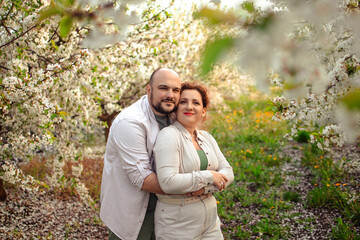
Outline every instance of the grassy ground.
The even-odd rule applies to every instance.
[[[287,129],[287,124],[283,122],[275,122],[271,120],[273,113],[265,111],[268,104],[266,100],[251,101],[246,99],[235,102],[227,102],[231,109],[224,113],[219,114],[212,112],[206,127],[217,140],[224,153],[234,170],[235,181],[228,189],[215,195],[218,200],[218,211],[223,223],[224,234],[226,239],[360,239],[359,231],[360,221],[359,172],[351,174],[342,166],[341,162],[335,162],[324,153],[308,144],[301,144],[293,142],[283,142],[283,136]],[[348,163],[353,159],[346,159]]]
[[[360,183],[360,170],[351,164],[360,158],[360,151],[357,145],[347,156],[343,149],[337,149],[338,157],[334,157],[319,150],[306,143],[285,142],[282,137],[288,128],[285,122],[275,122],[271,120],[273,113],[265,110],[268,105],[266,100],[250,100],[245,98],[235,102],[227,102],[229,110],[219,113],[214,111],[209,113],[209,117],[204,127],[214,136],[223,152],[234,169],[235,181],[223,192],[216,194],[218,202],[218,212],[223,224],[224,239],[360,239]],[[103,159],[84,159],[83,179],[98,207]],[[22,169],[26,172],[44,181],[46,173],[45,159],[34,158],[32,162]],[[67,195],[75,196],[74,190],[70,188],[63,188],[58,195],[62,198]],[[358,150],[359,155],[350,155]]]

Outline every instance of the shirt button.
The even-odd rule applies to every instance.
[[[206,152],[206,155],[208,155],[208,152]]]
[[[208,164],[208,166],[211,166],[211,164]]]
[[[143,221],[141,220],[138,222],[143,223]]]
[[[137,161],[137,164],[140,164],[140,161]]]

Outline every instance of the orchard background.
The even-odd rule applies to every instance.
[[[212,106],[209,119],[203,127],[214,135],[234,169],[235,181],[229,189],[217,195],[219,214],[223,223],[224,236],[228,239],[310,239],[359,239],[360,213],[359,199],[360,161],[359,147],[360,99],[360,25],[360,0],[272,1],[239,2],[230,8],[218,1],[205,1],[192,4],[178,0],[158,1],[43,0],[1,1],[0,48],[0,196],[2,200],[0,236],[5,239],[20,238],[50,239],[77,238],[83,239],[106,238],[107,232],[98,215],[102,162],[108,130],[112,120],[120,111],[143,95],[149,77],[155,68],[166,66],[178,72],[183,81],[196,80],[205,83],[211,91]]]

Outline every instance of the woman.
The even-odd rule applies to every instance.
[[[204,86],[193,83],[183,83],[178,107],[176,112],[177,120],[174,124],[163,129],[158,135],[154,149],[157,175],[161,187],[167,195],[158,195],[158,200],[155,212],[155,232],[157,240],[192,239],[223,239],[220,227],[220,222],[217,212],[216,199],[212,196],[212,192],[221,191],[233,181],[234,177],[232,169],[219,148],[215,140],[208,132],[197,130],[198,125],[205,119],[206,109],[209,103],[207,92]],[[191,192],[188,196],[183,194]]]

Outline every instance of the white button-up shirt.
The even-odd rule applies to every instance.
[[[111,126],[108,138],[104,160],[104,164],[101,187],[101,195],[100,200],[101,204],[100,217],[107,227],[120,238],[128,240],[136,240],[146,213],[150,193],[141,190],[144,180],[152,171],[150,159],[156,138],[159,131],[159,127],[154,114],[149,103],[147,95],[142,97],[135,103],[122,111],[114,120]]]
[[[208,132],[201,130],[197,131],[197,140],[201,148],[206,154],[208,161],[208,165],[207,170],[200,171],[200,158],[193,144],[191,135],[179,122],[175,121],[173,125],[167,127],[160,131],[158,135],[154,149],[153,148],[156,164],[156,170],[159,183],[165,193],[176,195],[158,195],[158,198],[180,198],[185,197],[177,194],[184,194],[188,192],[193,192],[205,187],[205,193],[219,190],[213,184],[213,178],[210,170],[215,170],[225,175],[228,179],[227,186],[234,180],[233,170],[221,151],[216,141]]]

